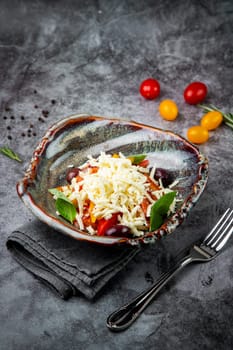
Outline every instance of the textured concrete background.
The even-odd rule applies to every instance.
[[[110,333],[104,324],[108,314],[149,285],[172,264],[175,256],[196,239],[204,235],[218,215],[229,205],[233,206],[232,193],[233,180],[232,151],[233,132],[224,125],[211,135],[209,142],[199,148],[209,157],[210,175],[207,189],[185,223],[173,234],[154,246],[145,248],[104,290],[93,303],[79,297],[65,302],[56,297],[44,286],[16,263],[5,248],[6,238],[16,227],[33,219],[31,215],[18,198],[15,189],[15,184],[23,175],[35,147],[49,126],[63,117],[73,113],[86,113],[131,119],[177,132],[184,136],[188,127],[199,122],[202,113],[198,108],[187,105],[183,100],[183,89],[190,81],[201,80],[209,86],[208,102],[213,103],[227,111],[232,111],[233,25],[233,1],[188,1],[110,1],[106,0],[92,1],[0,1],[0,56],[1,146],[7,144],[19,153],[23,160],[22,165],[0,155],[1,178],[0,187],[1,224],[0,247],[0,350],[43,349],[84,349],[88,350],[145,349],[214,349],[225,350],[232,349],[233,299],[233,241],[229,242],[227,249],[215,260],[207,264],[191,266],[176,278],[147,309],[138,321],[126,332],[118,334]],[[150,76],[157,78],[161,82],[162,92],[159,100],[146,102],[138,93],[140,82]],[[157,110],[159,102],[163,97],[176,100],[180,110],[180,115],[176,122],[165,122],[159,116]]]

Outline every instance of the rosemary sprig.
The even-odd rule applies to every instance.
[[[11,159],[15,160],[19,162],[23,162],[22,161],[18,155],[11,149],[7,146],[3,146],[5,147],[0,147],[0,153],[1,153],[6,156],[10,158]]]
[[[204,111],[205,112],[217,111],[221,113],[223,117],[224,123],[228,126],[233,129],[233,113],[225,113],[220,110],[220,109],[215,106],[211,104],[207,106],[208,105],[205,105],[199,104],[199,108],[200,106]]]

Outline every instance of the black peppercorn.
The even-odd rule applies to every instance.
[[[49,111],[46,110],[42,110],[42,113],[45,118],[48,117]]]

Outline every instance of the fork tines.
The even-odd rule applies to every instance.
[[[233,211],[229,208],[228,208],[214,227],[209,234],[208,234],[203,243],[216,251],[218,251],[223,247],[230,237],[233,231]]]

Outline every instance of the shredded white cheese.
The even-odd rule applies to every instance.
[[[164,188],[161,180],[158,182],[153,178],[156,170],[154,166],[149,175],[149,169],[141,168],[132,164],[131,160],[127,158],[121,153],[116,157],[102,152],[98,158],[96,159],[91,156],[88,157],[88,162],[82,166],[79,175],[84,180],[79,181],[74,177],[69,185],[61,187],[63,192],[72,202],[75,202],[78,209],[76,217],[77,223],[80,229],[86,229],[92,235],[96,233],[92,226],[85,226],[83,220],[83,215],[87,201],[92,203],[92,215],[97,219],[103,218],[107,219],[111,218],[112,214],[119,212],[120,214],[118,218],[120,224],[127,226],[130,228],[134,236],[139,236],[145,233],[139,228],[148,225],[147,219],[150,215],[151,206],[155,202],[155,198],[158,199],[166,193],[171,192],[170,188]],[[141,206],[143,199],[147,199],[149,203],[147,210],[146,217],[145,215]],[[160,189],[151,192],[148,176],[154,184],[159,185]],[[97,173],[92,171],[87,166],[94,167],[98,167]],[[170,210],[174,210],[174,206],[171,206]]]
[[[69,198],[71,200],[77,199],[80,216],[76,216],[79,224],[81,214],[83,211],[83,206],[87,197],[94,205],[92,212],[96,218],[101,218],[103,217],[107,219],[111,217],[113,213],[119,212],[123,214],[119,216],[120,224],[130,227],[134,235],[140,235],[144,233],[136,227],[146,225],[147,224],[140,205],[143,199],[147,194],[148,183],[146,183],[147,177],[145,176],[139,171],[137,166],[132,165],[131,161],[120,154],[119,158],[114,158],[110,155],[103,153],[101,153],[97,160],[89,156],[89,164],[92,166],[98,166],[98,172],[89,174],[87,172],[83,177],[83,181],[77,182],[75,178],[72,181],[71,186],[75,190],[70,193]],[[82,176],[82,172],[80,172],[80,176]]]

